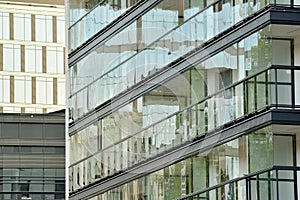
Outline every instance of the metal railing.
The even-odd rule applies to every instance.
[[[76,162],[71,163],[70,168],[76,168],[80,165],[87,166],[91,163],[100,163],[96,166],[103,166],[102,174],[98,174],[97,177],[91,178],[91,182],[110,176],[116,173],[130,168],[139,163],[186,143],[190,142],[199,137],[204,136],[206,132],[216,129],[222,129],[222,127],[248,115],[252,115],[270,109],[295,109],[300,108],[300,91],[296,89],[295,80],[300,80],[300,67],[290,66],[270,66],[213,94],[206,97],[198,102],[187,107],[145,128],[139,132],[122,139],[113,143],[96,153]],[[114,160],[114,162],[109,161]]]
[[[286,166],[273,166],[268,168],[257,171],[241,177],[226,181],[217,185],[210,187],[204,189],[190,194],[177,199],[178,200],[199,200],[206,199],[204,200],[231,199],[243,199],[247,200],[256,199],[272,199],[276,200],[285,199],[298,199],[297,189],[297,174],[300,170],[300,167]],[[291,177],[284,177],[285,172],[291,172]],[[284,187],[282,184],[289,185]]]

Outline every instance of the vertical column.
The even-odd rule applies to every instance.
[[[178,0],[178,16],[179,20],[178,18],[178,23],[181,24],[184,22],[184,0]]]
[[[53,16],[52,19],[53,33],[53,42],[56,43],[57,41],[57,16]],[[61,33],[59,34],[63,34],[65,33]]]
[[[10,103],[14,103],[14,76],[10,76]]]
[[[9,13],[9,17],[10,31],[10,40],[14,40],[14,14],[13,13]]]
[[[35,20],[35,16],[33,13],[31,16],[31,39],[32,41],[36,41],[36,35]]]
[[[21,45],[21,72],[25,72],[25,46],[23,45]]]
[[[25,113],[25,107],[21,107],[21,113]]]
[[[68,72],[67,71],[66,66],[66,57],[68,56],[65,56],[66,50],[65,52],[65,48],[63,48],[63,52],[64,54],[63,59],[64,59],[63,63],[64,67],[64,73]]]
[[[57,89],[58,91],[57,84],[57,78],[53,78],[53,104],[56,105],[58,104],[57,99]]]
[[[142,50],[143,46],[142,35],[142,30],[143,32],[142,27],[142,18],[140,17],[137,21],[137,26],[136,24],[137,28],[136,26],[137,30],[137,52],[140,52]]]
[[[244,136],[238,139],[239,145],[238,151],[239,161],[239,175],[247,174],[248,172],[248,150],[247,146],[248,143],[247,136]],[[243,195],[242,197],[243,192],[243,188],[238,188],[238,192],[239,198],[237,199],[243,199]]]
[[[46,46],[43,46],[42,49],[42,72],[45,73],[47,72],[46,63],[47,63],[46,50]]]
[[[3,44],[0,44],[0,71],[3,71]]]
[[[36,77],[32,77],[32,104],[36,104]]]

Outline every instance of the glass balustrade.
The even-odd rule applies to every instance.
[[[258,172],[235,180],[228,181],[224,183],[217,186],[206,189],[195,194],[189,195],[185,197],[179,198],[176,200],[189,200],[212,199],[250,199],[248,200],[257,199],[297,199],[297,193],[295,190],[295,186],[296,182],[292,175],[299,172],[299,168],[295,167],[289,167],[275,166],[269,169],[262,170],[262,172]],[[278,174],[285,173],[291,174],[289,177],[283,177]]]
[[[69,38],[69,52],[75,49],[86,41],[94,35],[99,31],[109,24],[137,3],[137,1],[123,0],[119,1],[109,0],[102,0],[96,5],[87,5],[87,8],[76,8],[73,6],[71,1],[70,6],[70,21],[71,25],[68,30]]]
[[[221,4],[222,10],[215,9],[221,5],[217,2],[195,14],[184,22],[182,25],[178,26],[144,48],[139,52],[126,45],[121,49],[113,44],[101,46],[104,50],[107,46],[108,51],[112,50],[114,46],[121,52],[108,53],[101,50],[97,51],[89,55],[70,69],[69,74],[71,83],[69,102],[69,107],[76,109],[71,112],[73,121],[89,112],[106,101],[130,88],[156,72],[168,64],[194,49],[198,46],[211,39],[215,36],[250,14],[266,6],[266,4],[257,4],[262,6],[251,12],[247,10],[247,14],[234,15],[234,10],[242,10],[243,5],[237,5],[233,7],[229,4]],[[242,47],[247,51],[251,51],[257,47],[262,46],[261,41],[264,40],[257,35],[259,34],[254,34],[238,44]],[[264,52],[270,58],[272,54],[276,53],[276,48],[271,39],[270,42],[264,44],[264,49],[269,48],[269,52]],[[247,54],[245,58],[243,69],[252,71],[249,63],[253,62],[253,58],[246,58]],[[226,59],[221,57],[212,61],[214,65],[218,65],[219,60]],[[235,68],[235,64],[233,59],[228,64]],[[130,30],[135,27],[128,27],[125,32],[132,33]],[[274,59],[269,61],[269,63],[279,64]],[[122,37],[117,40],[125,41],[128,39]],[[262,33],[261,37],[265,36],[271,33]],[[218,13],[218,17],[209,17],[210,15],[214,16]],[[226,9],[230,13],[227,18]],[[222,56],[220,52],[218,55]],[[115,55],[117,59],[114,59]]]
[[[96,147],[92,143],[97,143],[98,136],[90,137],[90,143],[86,144],[82,141],[78,141],[83,148],[72,149],[72,145],[77,142],[71,141],[71,149],[72,155],[76,155],[76,158],[71,156],[71,169],[76,170],[80,165],[87,166],[91,163],[96,163],[99,168],[97,178],[91,178],[90,180],[94,181],[114,174],[132,167],[139,163],[163,153],[181,145],[194,140],[195,138],[203,136],[205,132],[220,128],[228,123],[258,111],[266,109],[287,108],[295,108],[300,105],[295,104],[297,98],[294,83],[291,78],[297,74],[300,69],[296,67],[280,66],[272,66],[267,69],[250,76],[213,94],[208,96],[196,103],[189,106],[182,110],[168,116],[136,133],[123,138],[109,138],[109,144],[99,149],[88,149]],[[76,140],[80,137],[87,138],[83,135],[77,134],[71,137],[71,140]],[[92,125],[93,129],[90,132],[97,136],[97,125]],[[90,131],[84,133],[89,134]]]

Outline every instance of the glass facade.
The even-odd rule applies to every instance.
[[[292,135],[278,135],[272,133],[272,127],[267,127],[262,129],[230,141],[219,146],[212,147],[209,151],[202,152],[185,160],[181,161],[155,172],[128,183],[91,199],[91,200],[120,199],[176,199],[198,191],[218,185],[227,181],[242,177],[246,174],[277,165],[293,167],[294,163],[295,151],[292,144],[296,137]],[[215,190],[209,191],[189,199],[219,199],[223,196],[230,199],[234,198],[242,199],[246,199],[246,185],[244,181],[235,182],[238,186],[234,188],[234,184],[228,184]],[[280,195],[293,197],[293,172],[285,171],[279,171],[279,177],[290,179],[286,183],[279,179],[280,184],[286,184],[290,186],[290,190],[285,190],[286,186],[282,186],[280,190]],[[260,191],[263,198],[268,192],[268,187],[263,178],[267,176],[267,172],[259,175],[262,180]],[[273,197],[275,195],[274,182],[270,189]],[[281,150],[289,154],[283,160]],[[257,190],[251,187],[251,192],[254,197]],[[274,179],[275,173],[269,174],[270,180]],[[255,188],[257,180],[250,179]]]
[[[61,200],[65,199],[65,147],[64,142],[65,138],[64,131],[65,127],[64,122],[64,115],[54,114],[45,115],[37,114],[2,114],[0,121],[0,137],[1,141],[0,148],[0,199],[7,200],[18,200],[22,199],[41,200]]]
[[[289,125],[281,129],[272,124],[281,123],[279,119],[270,117],[268,122],[259,122],[258,118],[274,112],[285,112],[282,117],[288,112],[295,113],[300,106],[300,97],[297,87],[300,61],[297,57],[300,51],[299,38],[299,26],[294,23],[280,24],[262,20],[273,17],[270,13],[283,7],[299,13],[298,2],[280,1],[220,1],[168,0],[158,1],[132,17],[139,9],[150,1],[91,1],[70,0],[69,5],[69,63],[68,76],[69,146],[68,187],[70,199],[108,200],[113,199],[262,199],[277,199],[282,198],[297,199],[297,162],[296,128],[289,132]],[[101,34],[112,30],[122,24],[122,28],[103,40]]]
[[[96,49],[97,53],[86,57],[74,66],[70,68],[69,73],[71,84],[69,102],[69,107],[76,107],[81,111],[72,110],[72,118],[75,119],[89,112],[104,102],[130,88],[134,85],[142,81],[147,77],[150,76],[167,64],[193,49],[198,45],[191,47],[185,45],[187,44],[197,44],[195,43],[185,42],[179,38],[174,37],[174,43],[178,42],[182,44],[182,47],[174,44],[179,52],[175,52],[160,45],[168,43],[170,47],[173,46],[169,42],[168,34],[158,41],[153,43],[153,48],[148,48],[129,58],[132,53],[123,51],[125,47],[118,48],[125,53],[121,55],[116,52],[117,60],[109,56],[107,52],[111,47],[101,46],[105,51],[102,58],[98,57],[103,54]],[[235,68],[241,71],[251,71],[255,68],[264,67],[271,64],[291,64],[291,45],[288,39],[280,42],[287,47],[287,51],[283,52],[277,52],[276,47],[280,44],[278,40],[265,39],[271,36],[271,28],[267,28],[253,35],[236,44],[235,49],[241,48],[248,52],[243,55],[234,56],[229,53],[219,53],[217,57],[211,58],[206,65],[211,65],[210,68],[221,68],[224,62],[225,68]],[[272,53],[280,55],[287,58],[276,60],[276,56],[272,57]],[[261,57],[254,53],[266,53],[266,58]],[[185,28],[181,27],[179,29],[183,31],[190,30],[189,25]],[[240,72],[239,76],[243,79],[243,72]],[[99,91],[99,95],[95,97],[95,91]],[[108,42],[118,40],[112,38]],[[105,59],[109,62],[113,61],[113,63],[106,63]],[[176,28],[173,33],[178,33]],[[195,41],[203,41],[201,40],[195,39]],[[120,38],[119,41],[125,41]],[[250,54],[253,50],[253,55]],[[89,103],[86,102],[89,98]]]
[[[272,26],[270,26],[246,38],[214,56],[210,57],[205,61],[171,81],[162,85],[161,88],[168,88],[168,91],[161,89],[163,94],[164,90],[167,93],[160,96],[168,96],[172,95],[180,108],[187,106],[219,90],[237,81],[242,79],[258,70],[273,64],[291,65],[291,59],[292,55],[291,44],[292,40],[284,39],[271,39]],[[75,120],[92,111],[101,104],[127,88],[126,84],[131,82],[130,79],[135,80],[134,73],[129,73],[119,79],[117,75],[113,71],[92,83],[92,84],[76,93],[69,98],[69,107],[71,110],[71,119]],[[278,52],[277,47],[279,44],[286,47],[286,52]],[[275,58],[280,55],[285,61],[278,62]],[[181,82],[181,85],[175,86],[176,82]],[[212,84],[209,82],[220,82],[217,84]],[[181,95],[184,100],[180,100]],[[178,109],[173,109],[175,113]],[[263,54],[265,56],[258,56]]]
[[[7,113],[47,113],[59,110],[64,109],[65,101],[59,97],[64,98],[65,94],[64,78],[65,68],[65,61],[64,57],[65,43],[64,32],[65,28],[64,17],[64,9],[62,6],[42,7],[38,8],[25,5],[22,6],[18,5],[1,4],[0,13],[0,94],[0,112]]]
[[[70,168],[73,170],[77,169],[79,176],[73,175],[72,179],[84,176],[84,170],[93,163],[98,166],[101,175],[91,176],[87,182],[93,182],[99,179],[104,178],[131,167],[150,158],[161,154],[175,147],[177,147],[202,135],[206,132],[219,128],[228,123],[267,107],[279,104],[282,107],[292,107],[292,97],[295,90],[292,87],[292,83],[287,81],[278,81],[282,79],[288,80],[294,72],[287,69],[275,69],[270,68],[233,86],[214,94],[205,100],[191,105],[184,109],[173,114],[169,111],[174,111],[179,110],[179,106],[171,105],[167,106],[163,105],[156,106],[144,105],[140,119],[137,119],[138,113],[134,114],[134,109],[130,110],[125,107],[119,111],[110,115],[102,120],[89,126],[71,137]],[[159,99],[153,99],[147,95],[145,101],[149,102],[157,102]],[[78,184],[76,189],[84,186],[84,184]],[[137,105],[139,102],[142,108],[142,101],[138,100]],[[132,107],[135,103],[131,103],[128,108]],[[273,82],[275,76],[278,80]],[[161,103],[165,98],[160,98]],[[166,97],[170,102],[170,96]]]
[[[0,170],[1,172],[1,188],[0,197],[4,200],[23,199],[27,198],[28,199],[64,199],[65,185],[64,180],[64,169],[44,169],[22,168],[5,168]]]

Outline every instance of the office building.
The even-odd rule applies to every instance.
[[[111,200],[212,199],[237,199],[241,200],[258,199],[299,199],[300,189],[299,179],[300,149],[299,129],[300,125],[300,70],[300,12],[299,1],[275,0],[259,1],[159,0],[121,0],[117,1],[69,0],[68,5],[68,82],[68,151],[67,155],[69,200]]]
[[[22,199],[39,200],[60,200],[65,199],[65,133],[65,118],[64,111],[50,114],[25,114],[11,113],[13,114],[3,113],[0,114],[0,170],[0,199],[5,200],[18,200]]]
[[[11,0],[9,1],[0,1],[0,98],[0,112],[7,113],[48,113],[63,109],[65,104],[65,73],[64,55],[65,37],[64,0],[54,1],[39,0],[35,1],[31,0]]]
[[[0,2],[0,158],[0,199],[7,200],[18,200],[22,199],[39,200],[43,199],[52,200],[65,199],[65,116],[64,112],[65,106],[65,66],[64,61],[65,33],[65,12],[63,0],[48,1],[44,0],[9,0]]]

